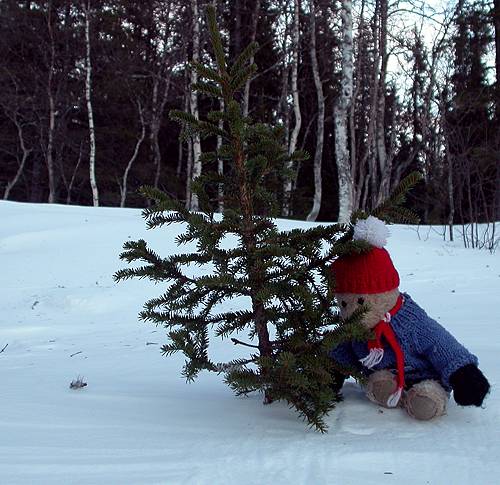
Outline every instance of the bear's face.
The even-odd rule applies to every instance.
[[[364,314],[363,323],[368,329],[372,329],[378,322],[384,318],[385,314],[395,306],[400,293],[398,288],[387,292],[374,294],[337,293],[335,296],[340,309],[341,317],[344,319],[348,318],[354,311],[362,305],[368,306],[368,311]]]

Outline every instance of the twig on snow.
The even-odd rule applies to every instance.
[[[83,377],[79,376],[78,377],[78,378],[70,383],[70,389],[80,389],[86,386],[88,385],[86,384],[88,383],[84,382]]]

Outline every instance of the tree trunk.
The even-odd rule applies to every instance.
[[[448,223],[450,242],[454,240],[453,228],[455,211],[454,194],[453,171],[453,165],[452,154],[450,153],[448,136],[447,132],[444,133],[445,149],[445,153],[447,165],[447,182],[448,198],[449,208],[448,219],[447,223]],[[444,110],[442,115],[444,117]]]
[[[83,147],[82,146],[82,141],[80,144],[78,160],[76,165],[73,171],[72,176],[69,183],[67,187],[67,191],[66,204],[70,205],[71,201],[71,198],[72,190],[77,172],[81,162],[82,158]]]
[[[8,200],[11,191],[18,181],[23,171],[28,157],[32,149],[27,149],[26,146],[23,131],[22,125],[17,118],[17,113],[14,113],[12,120],[16,127],[19,141],[22,153],[21,161],[15,175],[12,180],[8,182],[4,192],[3,199]]]
[[[493,16],[494,20],[495,40],[495,59],[496,81],[495,85],[496,87],[496,104],[495,108],[496,116],[496,138],[494,141],[497,151],[500,150],[500,0],[494,0],[494,14]],[[495,221],[500,221],[500,163],[497,162],[496,167],[495,205],[495,212],[494,217]]]
[[[369,191],[370,195],[370,203],[366,202],[364,206],[370,205],[372,208],[376,207],[380,180],[377,159],[376,138],[377,140],[377,120],[379,91],[380,63],[380,46],[379,23],[380,0],[375,0],[375,10],[372,23],[372,40],[374,45],[372,82],[370,89],[370,111],[368,127],[368,140],[365,158],[367,165],[367,171],[370,181]]]
[[[191,202],[191,191],[192,178],[193,158],[193,143],[190,137],[187,143],[187,150],[186,173],[186,208],[189,209]]]
[[[153,156],[153,162],[155,169],[154,187],[158,189],[161,173],[161,154],[159,142],[159,134],[161,126],[162,117],[165,109],[166,102],[168,98],[170,83],[170,75],[168,75],[163,80],[163,68],[155,78],[153,89],[151,123],[150,140],[150,144]],[[160,100],[158,100],[158,92],[162,79],[164,82],[164,88]]]
[[[495,62],[496,80],[495,84],[496,90],[496,107],[495,105],[497,121],[500,125],[500,0],[493,0],[493,17],[495,37]]]
[[[146,133],[146,125],[144,120],[143,111],[140,101],[138,101],[137,104],[141,128],[141,133],[139,137],[136,142],[135,146],[134,151],[127,165],[122,179],[122,183],[120,187],[121,197],[120,203],[120,207],[125,207],[126,198],[127,194],[127,185],[128,175],[131,168],[137,157],[140,148],[144,140]]]
[[[379,53],[381,65],[378,88],[378,99],[376,121],[376,146],[380,177],[378,194],[376,202],[378,204],[388,196],[390,191],[391,172],[391,168],[390,158],[387,154],[385,135],[386,135],[385,126],[385,110],[386,88],[386,82],[387,62],[388,58],[387,51],[387,27],[388,5],[387,0],[380,0],[380,48]]]
[[[224,184],[219,182],[217,189],[217,204],[219,213],[224,213]],[[252,42],[255,41],[258,15],[260,7],[260,0],[257,0],[253,19]],[[248,116],[249,89],[250,81],[249,79],[245,87],[244,100],[244,108],[245,116]],[[221,157],[217,156],[217,172],[219,176],[224,176],[224,162]],[[218,135],[216,145],[217,155],[219,151],[223,143],[222,136]],[[225,107],[224,98],[220,98],[219,103],[219,111],[224,112]],[[219,119],[218,126],[221,131],[224,127],[224,121]],[[217,0],[213,0],[212,3],[213,7],[217,10]],[[250,62],[253,63],[253,55]]]
[[[48,7],[48,12],[47,23],[50,42],[50,61],[47,86],[47,93],[49,105],[49,117],[48,138],[46,150],[46,161],[48,173],[49,190],[48,203],[54,203],[56,199],[55,174],[54,165],[54,141],[55,125],[56,109],[53,88],[53,81],[55,69],[55,41],[53,33],[52,18],[52,2],[49,2]]]
[[[301,113],[299,101],[298,84],[298,67],[299,43],[300,0],[294,0],[294,14],[292,38],[292,55],[291,78],[291,86],[293,101],[295,124],[290,138],[289,151],[291,155],[296,149],[298,137],[301,126]],[[291,213],[292,180],[292,176],[287,175],[284,184],[283,208],[282,212],[283,216],[288,217]],[[293,169],[293,162],[288,162],[286,167],[289,172]]]
[[[353,208],[353,183],[347,137],[348,117],[352,100],[353,86],[353,51],[352,28],[352,0],[342,0],[342,27],[343,31],[342,48],[342,58],[341,91],[337,98],[334,109],[335,139],[335,152],[338,175],[339,195],[339,208],[338,221],[341,223],[348,223],[350,219]]]
[[[224,211],[224,184],[219,182],[218,187],[218,211],[223,214]],[[224,173],[224,160],[218,155],[218,175],[223,177]],[[218,154],[223,143],[222,136],[218,135],[216,148]],[[220,106],[219,108],[221,112],[224,112],[225,107],[223,97],[220,100]],[[223,130],[224,126],[223,120],[219,120],[218,127],[219,125],[219,129]]]
[[[178,144],[178,150],[179,152],[178,157],[178,161],[176,173],[178,178],[181,178],[183,160],[184,156],[184,141],[182,137],[179,137]],[[189,87],[187,81],[184,84],[184,112],[189,112],[190,98],[188,91]],[[190,175],[188,178],[189,183],[186,184],[186,191],[190,184]],[[188,163],[191,163],[186,161],[186,174],[188,171]],[[188,147],[187,153],[190,154],[190,148]],[[187,200],[191,199],[188,196]]]
[[[36,203],[42,202],[43,187],[41,182],[43,163],[40,157],[34,155],[33,159],[32,172],[30,179],[29,200]]]
[[[352,210],[361,209],[365,210],[370,188],[371,171],[367,173],[368,159],[373,131],[370,115],[370,98],[366,93],[365,78],[368,67],[371,63],[368,50],[365,46],[368,29],[365,20],[365,0],[361,0],[359,19],[357,46],[357,56],[355,69],[357,82],[353,89],[349,123],[351,146],[351,175],[353,187],[353,197]],[[359,121],[355,121],[357,113],[359,113]],[[359,134],[359,142],[357,136],[357,130]],[[358,104],[358,96],[360,99]]]
[[[176,175],[179,179],[182,171],[183,159],[183,150],[184,152],[183,144],[183,140],[179,139],[178,142],[178,160],[177,162]]]
[[[283,64],[282,77],[282,85],[280,99],[278,104],[277,109],[278,116],[281,116],[284,129],[284,142],[288,147],[290,136],[290,117],[289,113],[287,100],[288,96],[288,89],[289,67],[286,63],[286,59]]]
[[[198,8],[198,0],[191,0],[192,12],[192,24],[193,46],[192,60],[195,62],[199,62],[200,47],[200,22]],[[192,138],[193,154],[192,177],[193,182],[201,175],[201,169],[202,169],[200,160],[201,152],[201,143],[200,136],[197,132]],[[190,102],[191,114],[197,119],[199,118],[198,103],[198,94],[193,88],[198,79],[196,69],[191,70]],[[189,205],[190,210],[195,211],[199,211],[199,203],[197,195],[191,191],[191,199]]]
[[[153,85],[151,111],[150,130],[149,139],[153,161],[153,165],[155,168],[154,187],[158,189],[161,172],[161,155],[159,143],[160,118],[158,114],[158,94],[160,79],[160,75],[156,75]]]
[[[284,8],[282,21],[285,26],[280,45],[282,60],[281,84],[280,97],[276,106],[277,117],[281,122],[284,128],[284,143],[289,147],[290,133],[290,111],[288,105],[289,83],[289,71],[290,67],[287,61],[288,53],[287,51],[289,43],[289,18],[288,11]]]
[[[167,23],[162,41],[162,51],[154,77],[152,96],[151,113],[149,141],[150,145],[153,162],[155,168],[154,187],[158,189],[160,182],[162,164],[159,137],[163,115],[169,92],[171,77],[171,73],[169,69],[170,62],[168,62],[170,51],[168,45],[171,34],[170,26]],[[165,6],[165,18],[168,20],[173,2],[168,1]],[[161,88],[163,82],[163,90]]]
[[[264,271],[262,267],[262,258],[256,257],[257,245],[257,241],[252,194],[252,190],[249,185],[247,177],[246,159],[243,145],[243,141],[239,138],[235,137],[232,141],[232,145],[235,155],[235,165],[239,188],[240,205],[242,214],[243,227],[242,238],[246,253],[251,256],[248,259],[247,268],[249,279],[251,285],[250,294],[252,304],[253,320],[255,327],[255,333],[258,338],[258,345],[260,356],[269,358],[272,354],[272,346],[266,319],[264,303],[259,295],[263,288],[265,283],[263,279]],[[270,403],[272,400],[266,391],[264,399],[264,403]]]
[[[316,25],[315,18],[316,14],[315,7],[315,0],[310,0],[310,18],[311,40],[310,53],[313,73],[318,105],[317,131],[316,138],[316,144],[314,160],[314,183],[315,187],[314,196],[313,207],[307,217],[307,221],[316,221],[321,208],[322,194],[322,162],[324,134],[325,102],[322,83],[320,76],[316,48]]]
[[[92,73],[90,37],[90,26],[91,4],[90,0],[88,0],[85,6],[85,28],[86,50],[86,73],[85,92],[87,105],[89,128],[89,142],[90,150],[89,163],[90,183],[92,191],[93,203],[95,207],[99,206],[99,196],[96,178],[95,168],[96,148],[95,131],[93,113],[93,109],[91,97],[92,91],[91,77]]]

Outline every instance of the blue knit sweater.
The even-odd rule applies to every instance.
[[[425,311],[416,304],[408,294],[403,294],[404,300],[403,307],[391,318],[391,325],[397,337],[404,354],[406,384],[411,385],[426,379],[437,379],[447,391],[451,391],[449,380],[450,376],[458,369],[468,364],[478,365],[478,359],[463,346],[447,331],[438,323],[427,315]],[[358,361],[369,354],[366,342],[358,341],[352,341],[339,345],[330,351],[330,356],[342,366],[355,367],[365,373],[371,373],[377,370],[386,369],[392,370],[396,368],[396,360],[394,352],[386,342],[384,346],[384,356],[381,362],[369,370]]]

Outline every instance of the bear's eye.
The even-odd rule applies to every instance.
[[[341,305],[344,309],[347,305],[348,304],[344,301],[341,301]]]
[[[365,298],[360,297],[357,301],[359,305],[363,305],[365,300],[363,299]]]

